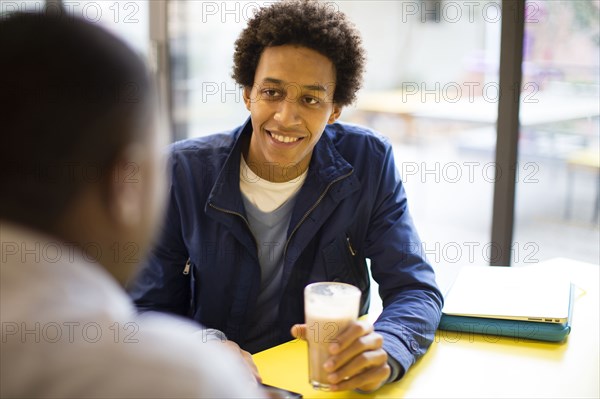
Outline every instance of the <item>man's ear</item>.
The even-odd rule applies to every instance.
[[[251,94],[252,88],[247,86],[244,86],[243,91],[243,96],[244,102],[248,111],[250,111],[251,101]]]
[[[142,176],[142,162],[143,158],[141,153],[142,149],[137,146],[131,146],[124,150],[113,164],[109,181],[107,182],[108,186],[107,195],[108,193],[109,217],[119,226],[127,229],[134,228],[141,223],[143,215],[143,208],[144,194]]]
[[[327,123],[330,124],[334,123],[340,116],[342,111],[342,107],[335,103],[333,103],[333,109],[331,113]]]

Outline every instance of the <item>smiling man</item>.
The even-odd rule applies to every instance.
[[[374,325],[362,321],[351,324],[330,347],[331,356],[325,364],[333,390],[374,390],[401,377],[431,343],[440,318],[442,299],[431,267],[418,249],[421,244],[408,210],[406,196],[395,165],[392,148],[386,139],[363,127],[338,123],[342,108],[354,100],[362,79],[364,52],[358,32],[332,4],[303,1],[281,1],[258,11],[236,42],[233,77],[243,88],[244,100],[251,117],[241,126],[225,133],[174,143],[169,164],[172,178],[168,216],[160,242],[139,277],[131,284],[130,293],[141,310],[158,310],[188,316],[211,328],[204,334],[226,340],[227,344],[242,351],[252,368],[250,354],[276,345],[304,332],[303,289],[307,284],[319,281],[342,281],[362,289],[361,315],[369,310],[370,281],[366,258],[371,260],[371,274],[379,284],[384,310]]]

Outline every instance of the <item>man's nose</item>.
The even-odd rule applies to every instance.
[[[288,95],[284,100],[279,103],[274,118],[281,126],[286,127],[290,127],[298,124],[300,120],[299,114],[300,110],[299,100],[298,96],[292,96]]]

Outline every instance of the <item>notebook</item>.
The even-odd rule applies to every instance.
[[[458,276],[446,295],[440,328],[455,331],[466,331],[497,335],[514,336],[520,338],[539,339],[549,341],[561,341],[570,331],[570,316],[572,312],[572,287],[570,281],[563,274],[545,273],[543,268],[531,267],[463,267]]]

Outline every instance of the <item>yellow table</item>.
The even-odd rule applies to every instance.
[[[562,343],[548,343],[532,341],[516,341],[512,338],[442,331],[437,332],[435,341],[425,356],[418,361],[401,381],[389,385],[372,394],[364,395],[352,392],[330,393],[313,390],[308,381],[306,343],[299,341],[291,341],[253,356],[265,383],[301,393],[307,398],[391,398],[416,397],[433,398],[528,397],[551,398],[561,397],[600,398],[599,379],[600,371],[599,341],[600,337],[599,324],[599,266],[560,258],[530,266],[540,268],[549,273],[558,271],[565,272],[578,288],[574,309],[571,335]],[[448,270],[437,270],[439,275],[448,275]]]

